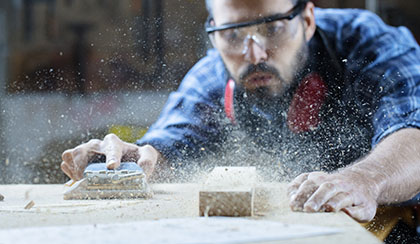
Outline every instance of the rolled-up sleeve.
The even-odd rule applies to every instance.
[[[418,48],[410,48],[407,52],[388,63],[388,68],[384,75],[384,79],[380,82],[385,94],[379,99],[378,108],[373,118],[373,123],[375,131],[372,141],[372,145],[375,145],[385,137],[394,132],[401,129],[411,127],[420,128],[420,52]]]
[[[358,100],[359,108],[366,113],[365,117],[369,119],[373,130],[371,146],[375,147],[383,138],[400,129],[411,127],[420,128],[420,47],[408,29],[404,27],[394,27],[387,25],[377,16],[369,11],[357,10],[346,11],[341,14],[335,14],[336,19],[332,19],[327,11],[321,16],[321,20],[326,23],[325,28],[334,36],[337,53],[343,60],[349,81],[354,92],[352,99]]]

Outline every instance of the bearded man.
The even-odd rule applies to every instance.
[[[215,0],[206,2],[209,13],[206,29],[214,48],[189,71],[176,92],[171,94],[158,120],[151,127],[146,135],[134,144],[124,142],[111,133],[102,140],[93,140],[63,153],[62,169],[71,179],[80,180],[84,168],[95,154],[105,154],[108,168],[116,168],[124,158],[134,159],[143,167],[149,176],[155,173],[157,164],[163,167],[178,167],[176,162],[188,162],[189,158],[202,156],[204,152],[221,150],[232,128],[246,132],[256,150],[268,152],[285,164],[291,175],[297,176],[289,185],[290,204],[293,210],[309,212],[342,210],[357,220],[363,222],[374,218],[378,204],[391,204],[408,200],[420,191],[420,50],[410,32],[404,27],[392,27],[383,23],[379,17],[367,11],[357,10],[318,9],[308,0]]]

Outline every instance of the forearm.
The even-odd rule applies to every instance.
[[[397,131],[381,141],[371,152],[371,153],[357,163],[340,171],[343,174],[352,175],[364,181],[369,181],[371,187],[369,191],[376,200],[378,204],[394,203],[408,200],[420,191],[420,129],[409,128]]]

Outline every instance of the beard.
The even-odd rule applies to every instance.
[[[279,71],[278,69],[265,63],[260,63],[256,65],[250,64],[245,71],[240,74],[239,82],[237,84],[239,89],[246,93],[250,100],[254,100],[255,103],[263,106],[270,104],[284,105],[289,103],[296,89],[304,76],[311,72],[312,66],[308,60],[309,54],[309,47],[307,42],[303,42],[297,53],[292,58],[290,67],[293,69],[292,80],[286,80]],[[273,90],[271,87],[265,86],[258,87],[252,90],[246,89],[243,85],[247,78],[257,72],[261,72],[270,74],[282,85]]]

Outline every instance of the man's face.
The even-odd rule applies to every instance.
[[[306,62],[308,50],[307,48],[308,32],[312,37],[312,32],[307,31],[308,25],[303,17],[298,16],[290,21],[286,20],[277,21],[269,24],[264,24],[232,30],[213,33],[213,43],[219,51],[230,74],[238,85],[242,86],[250,92],[261,91],[265,91],[266,95],[275,96],[281,96],[293,82],[297,74],[303,67]],[[250,21],[280,13],[286,13],[294,7],[291,0],[214,0],[213,3],[214,26]]]

